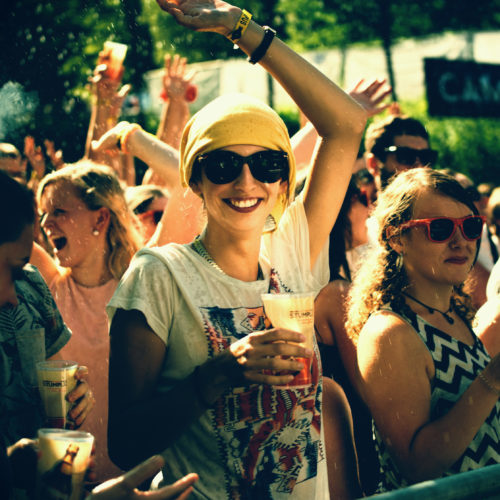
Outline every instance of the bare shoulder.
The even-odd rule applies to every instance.
[[[377,367],[382,365],[386,366],[390,358],[392,366],[397,369],[398,365],[406,366],[410,361],[428,369],[430,368],[429,363],[432,363],[432,359],[426,347],[412,326],[401,317],[390,311],[380,311],[370,317],[361,331],[358,342],[358,361],[362,370],[368,366]]]
[[[337,279],[328,283],[325,287],[322,288],[315,301],[325,307],[330,307],[337,306],[340,301],[344,301],[350,286],[349,282],[341,279]]]
[[[371,315],[360,332],[359,343],[365,343],[370,344],[375,343],[383,346],[385,343],[392,344],[404,344],[408,342],[408,337],[412,337],[416,334],[412,326],[399,315],[390,311],[381,310]]]
[[[430,393],[431,381],[435,375],[434,363],[428,350],[416,331],[403,318],[389,311],[382,311],[370,317],[360,335],[357,348],[357,354],[360,382],[360,392],[379,425],[392,415],[412,407],[415,416],[423,409],[428,408]]]

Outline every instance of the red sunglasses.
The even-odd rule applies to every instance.
[[[483,226],[486,219],[484,216],[476,215],[470,215],[461,218],[439,217],[432,218],[411,220],[399,226],[401,230],[419,226],[425,226],[427,230],[427,235],[430,241],[437,243],[443,243],[449,241],[455,233],[457,226],[459,227],[464,238],[468,241],[475,241],[481,237]]]

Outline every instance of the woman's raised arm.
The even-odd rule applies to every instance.
[[[257,59],[265,42],[271,40],[269,47],[257,61],[276,78],[311,122],[322,139],[313,162],[312,172],[305,189],[305,207],[310,229],[311,266],[313,265],[330,232],[342,203],[352,170],[366,121],[366,111],[316,68],[274,36],[270,30],[250,20],[241,37],[233,41],[253,60]],[[160,7],[170,13],[180,24],[197,31],[211,31],[227,36],[238,36],[235,30],[242,15],[241,9],[223,1],[217,0],[179,0],[174,3],[163,0],[157,0]]]

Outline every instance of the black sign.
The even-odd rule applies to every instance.
[[[478,63],[471,61],[465,61],[425,58],[424,62],[425,68],[426,90],[429,114],[435,116],[489,117],[500,117],[500,65]]]

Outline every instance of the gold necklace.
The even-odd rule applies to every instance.
[[[208,262],[212,267],[218,270],[221,274],[226,274],[218,265],[213,259],[208,252],[201,239],[199,234],[191,244],[192,249]],[[258,271],[257,280],[263,280],[264,276],[259,262],[258,265]]]

